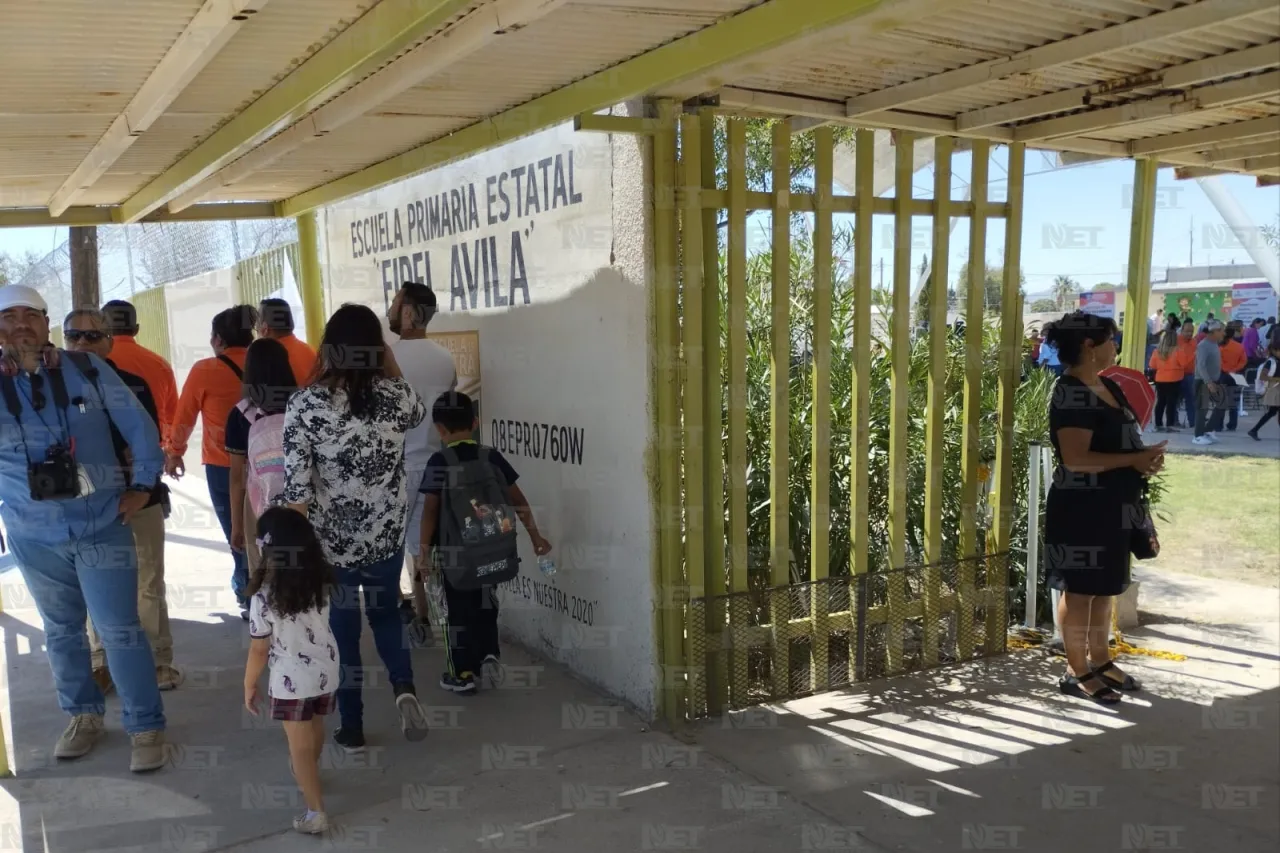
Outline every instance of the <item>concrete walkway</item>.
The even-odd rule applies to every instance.
[[[1261,411],[1249,411],[1239,418],[1236,432],[1218,431],[1219,444],[1209,446],[1199,446],[1192,444],[1194,433],[1192,428],[1184,426],[1179,433],[1162,434],[1150,429],[1143,434],[1144,441],[1152,444],[1167,439],[1169,452],[1199,455],[1224,456],[1238,455],[1267,458],[1280,458],[1280,427],[1274,418],[1265,425],[1260,432],[1260,441],[1255,441],[1246,434],[1258,421],[1261,416]]]
[[[857,687],[701,723],[675,737],[660,733],[559,670],[510,650],[511,679],[503,689],[473,697],[454,697],[433,686],[443,663],[440,650],[415,651],[414,665],[435,729],[425,743],[409,744],[400,737],[381,667],[366,692],[369,751],[361,757],[330,750],[323,761],[327,800],[339,828],[324,840],[297,836],[286,828],[301,804],[288,772],[282,734],[240,710],[245,633],[225,587],[229,566],[196,481],[189,481],[170,539],[170,596],[177,649],[188,683],[165,698],[173,745],[170,766],[152,775],[130,775],[117,698],[108,703],[110,735],[96,752],[79,762],[55,763],[48,753],[65,720],[56,707],[38,623],[14,570],[5,571],[3,712],[18,776],[0,783],[0,849],[47,853],[368,850],[432,853],[509,849],[613,853],[678,849],[734,853],[788,853],[811,850],[942,851],[1009,848],[1057,853],[1174,847],[1241,853],[1274,849],[1276,842],[1280,632],[1267,620],[1229,630],[1174,624],[1146,626],[1144,640],[1188,655],[1184,663],[1139,657],[1125,664],[1147,681],[1148,691],[1115,711],[1060,697],[1052,687],[1059,662],[1035,652]]]

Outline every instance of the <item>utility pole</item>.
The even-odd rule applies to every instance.
[[[73,308],[98,308],[100,303],[100,293],[97,232],[96,226],[72,226],[69,230],[68,248],[71,274],[72,304]]]

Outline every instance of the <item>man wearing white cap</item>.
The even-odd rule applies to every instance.
[[[91,617],[100,634],[123,706],[123,721],[132,743],[131,770],[154,770],[164,765],[164,715],[152,652],[137,611],[137,557],[129,520],[150,501],[150,484],[157,482],[163,464],[156,427],[114,371],[95,355],[59,353],[48,359],[49,333],[47,306],[39,293],[23,285],[0,286],[0,336],[5,342],[4,359],[18,370],[0,372],[0,503],[10,549],[41,614],[59,705],[72,719],[53,750],[58,759],[78,758],[89,752],[104,733],[105,698],[92,676],[85,618]],[[132,481],[120,464],[111,436],[114,429],[133,450]]]

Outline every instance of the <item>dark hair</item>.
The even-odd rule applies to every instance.
[[[131,336],[135,335],[139,329],[136,308],[130,303],[123,300],[111,300],[104,304],[101,311],[105,322],[105,330],[112,335],[124,335]]]
[[[1115,337],[1117,329],[1114,319],[1077,311],[1055,322],[1048,338],[1049,342],[1057,349],[1059,359],[1062,363],[1073,366],[1079,364],[1086,341],[1091,341],[1096,347]]]
[[[1209,312],[1206,319],[1214,319],[1215,317],[1214,313],[1213,312]]]
[[[254,341],[253,331],[257,321],[257,311],[250,305],[240,304],[218,313],[212,320],[212,335],[218,337],[226,347],[247,347]]]
[[[400,289],[403,296],[402,307],[413,307],[413,321],[416,328],[425,328],[437,312],[437,299],[432,289],[425,284],[414,282],[405,282]]]
[[[279,333],[292,333],[295,328],[295,324],[290,305],[286,300],[279,298],[269,298],[261,301],[259,307],[261,322],[268,330]]]
[[[1265,324],[1266,320],[1261,317],[1255,317],[1250,324],[1252,326],[1260,324]]]
[[[1266,322],[1272,325],[1275,325],[1277,321],[1275,316],[1271,316],[1269,317],[1268,317]]]
[[[266,414],[279,414],[285,411],[289,397],[297,390],[297,381],[289,361],[288,352],[284,345],[274,339],[264,338],[254,341],[247,349],[243,368],[242,395]]]
[[[289,507],[269,507],[258,520],[256,531],[260,545],[261,559],[253,571],[245,592],[247,598],[264,589],[270,611],[285,617],[324,607],[333,580],[333,569],[324,556],[321,544],[312,525],[304,515]]]
[[[461,432],[470,430],[475,424],[475,413],[472,399],[467,394],[456,391],[449,391],[437,398],[432,407],[432,419],[434,423],[443,427],[450,432]]]
[[[381,322],[373,311],[364,305],[348,303],[336,310],[326,324],[320,346],[317,370],[317,382],[335,390],[341,388],[346,392],[350,414],[359,419],[371,419],[376,401],[375,387],[383,375],[385,345]]]

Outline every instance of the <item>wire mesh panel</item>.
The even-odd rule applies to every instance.
[[[689,718],[701,718],[767,701],[781,701],[858,682],[905,674],[1005,652],[1009,590],[1007,554],[972,559],[757,589],[692,599],[689,603],[689,662],[700,688],[690,692]],[[972,626],[972,649],[962,650],[960,625],[962,618]],[[964,586],[967,577],[976,579],[972,589]],[[726,697],[719,708],[714,696]]]
[[[136,310],[139,327],[137,338],[139,344],[172,362],[172,351],[165,288],[155,287],[137,293],[132,300]]]

